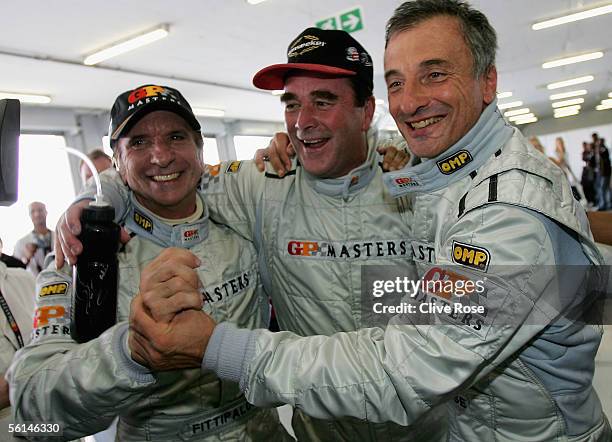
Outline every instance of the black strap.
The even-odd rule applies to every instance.
[[[489,196],[488,200],[489,202],[493,202],[497,201],[497,194],[498,176],[499,175],[495,174],[491,176],[489,183]]]
[[[500,148],[499,150],[495,152],[495,157],[499,157],[497,156],[501,155],[502,152]]]
[[[281,176],[267,172],[265,172],[265,177],[269,178],[278,179],[282,179],[288,176],[295,175],[296,173],[296,169],[293,169],[285,174],[285,175],[281,177]]]
[[[468,193],[465,193],[459,202],[459,209],[458,218],[460,218],[463,214],[465,210],[465,201]]]
[[[7,319],[10,326],[14,333],[18,343],[19,348],[24,347],[24,342],[18,325],[1,291],[0,292],[0,305]]]

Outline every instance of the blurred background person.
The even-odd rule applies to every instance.
[[[43,267],[45,257],[49,252],[53,250],[54,238],[54,232],[46,226],[47,211],[45,204],[41,202],[35,201],[29,205],[29,213],[34,229],[16,242],[14,249],[13,255],[24,263],[29,271],[35,276],[40,272]]]
[[[597,205],[599,210],[608,210],[612,209],[610,185],[612,170],[610,156],[608,148],[605,145],[605,139],[598,137],[596,142],[594,142],[594,148],[595,154],[598,159],[598,170],[599,172],[596,183]]]
[[[97,172],[101,172],[111,167],[112,165],[112,161],[110,157],[103,150],[99,149],[94,149],[87,154],[88,157],[93,163],[96,168]],[[91,171],[84,161],[81,160],[80,167],[80,174],[83,187],[85,184],[92,175]]]
[[[538,137],[534,136],[530,136],[532,137],[529,137],[529,141],[532,145],[535,148],[543,154],[545,154],[545,150]]]
[[[596,161],[592,145],[590,142],[583,142],[582,159],[584,163],[581,179],[581,184],[589,207],[595,207],[595,196],[596,166]]]
[[[565,145],[562,137],[557,137],[555,141],[555,156],[550,159],[561,168],[570,183],[572,191],[576,199],[586,204],[586,200],[580,181],[573,172],[570,167],[567,158]]]

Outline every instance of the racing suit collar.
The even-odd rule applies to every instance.
[[[346,201],[349,197],[354,195],[369,184],[376,174],[377,163],[376,165],[377,154],[376,149],[372,146],[376,146],[376,135],[368,136],[368,155],[365,162],[351,171],[345,176],[337,178],[319,178],[310,174],[303,169],[302,170],[308,184],[318,193],[333,197],[341,197]]]
[[[199,191],[197,197],[201,199],[204,204],[202,216],[194,222],[178,224],[173,226],[162,221],[154,214],[142,206],[135,197],[131,190],[129,193],[129,203],[125,221],[125,226],[131,231],[163,247],[171,247],[190,248],[203,241],[207,238],[209,230],[209,216],[208,209]]]
[[[385,173],[383,177],[384,183],[394,197],[399,197],[412,192],[432,192],[446,187],[452,183],[462,179],[478,169],[510,139],[513,133],[513,128],[506,123],[497,107],[497,99],[487,106],[474,126],[455,144],[435,158],[427,159],[415,166],[408,166],[396,172]]]

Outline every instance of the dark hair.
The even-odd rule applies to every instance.
[[[388,22],[386,28],[385,45],[387,45],[390,39],[395,34],[410,29],[428,19],[443,15],[458,18],[464,38],[473,58],[473,71],[476,78],[480,77],[486,74],[495,64],[495,57],[497,46],[497,37],[495,31],[484,14],[469,6],[466,2],[457,0],[416,0],[405,2],[398,7]]]
[[[371,89],[356,77],[348,77],[354,92],[355,98],[355,105],[358,107],[364,107],[367,101],[373,94]]]

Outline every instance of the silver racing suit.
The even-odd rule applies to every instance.
[[[397,265],[413,273],[412,257],[426,257],[433,254],[433,248],[411,241],[409,234],[411,215],[405,198],[393,199],[382,183],[382,172],[375,149],[376,140],[373,135],[369,140],[370,148],[366,162],[345,176],[337,179],[320,179],[310,175],[294,161],[293,169],[282,179],[271,170],[261,174],[251,161],[228,162],[208,169],[203,177],[201,185],[213,219],[232,228],[254,243],[258,252],[261,276],[267,293],[271,296],[281,330],[288,330],[303,336],[324,335],[358,330],[364,324],[361,317],[361,267],[369,265]],[[441,409],[434,410],[409,428],[403,424],[366,422],[351,417],[327,416],[323,419],[313,418],[297,409],[291,422],[297,438],[304,441],[437,441],[446,439],[446,423]],[[125,196],[119,181],[103,179],[104,193],[113,195],[113,206],[122,207]]]
[[[254,247],[229,229],[209,222],[206,212],[198,221],[171,226],[163,222],[135,201],[130,195],[130,203],[126,212],[126,226],[136,234],[119,254],[118,323],[97,338],[79,345],[70,338],[70,313],[73,287],[70,268],[56,270],[53,263],[37,279],[36,309],[31,344],[17,353],[8,375],[16,422],[57,422],[63,424],[63,439],[68,440],[99,431],[107,427],[116,415],[120,416],[117,433],[120,441],[256,441],[291,440],[279,422],[276,410],[257,409],[246,402],[235,383],[220,380],[214,373],[197,369],[152,373],[132,360],[127,349],[127,322],[132,298],[138,293],[141,270],[167,246],[189,248],[202,262],[197,271],[204,288],[204,310],[217,321],[229,321],[247,328],[266,326],[269,307],[262,291]]]
[[[416,257],[419,278],[440,279],[483,284],[484,291],[462,298],[480,314],[437,311],[433,318],[422,321],[408,310],[394,317],[386,328],[374,327],[328,336],[303,337],[288,332],[273,334],[266,331],[237,330],[232,324],[218,324],[207,349],[202,366],[214,369],[223,366],[242,387],[249,402],[258,405],[288,403],[317,418],[330,419],[336,416],[350,416],[374,422],[392,421],[404,425],[414,424],[436,404],[445,404],[449,419],[449,441],[609,441],[610,429],[592,385],[594,359],[601,337],[601,329],[571,317],[568,313],[589,300],[589,290],[581,287],[590,272],[596,279],[602,272],[601,257],[593,242],[583,209],[575,200],[563,172],[528,144],[519,132],[505,123],[494,103],[486,108],[477,123],[462,139],[438,157],[384,176],[393,195],[408,195],[412,200],[411,240],[434,253]],[[443,297],[420,292],[406,298],[406,305],[432,305],[445,306]]]

